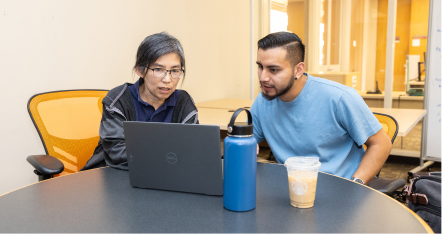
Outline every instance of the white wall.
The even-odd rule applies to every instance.
[[[253,63],[253,83],[252,81],[253,87],[253,99],[257,97],[261,92],[260,84],[258,75],[256,62],[257,58],[258,45],[257,44],[260,39],[264,37],[270,33],[270,20],[271,4],[271,0],[254,0],[253,9],[253,57],[251,62]]]
[[[248,99],[250,95],[250,0],[244,0],[61,0],[0,0],[0,105],[3,112],[0,116],[1,132],[0,138],[2,153],[0,153],[0,170],[2,174],[0,181],[0,195],[38,181],[37,176],[33,174],[33,168],[25,161],[28,155],[45,153],[41,142],[27,112],[27,101],[33,94],[55,90],[76,89],[110,89],[125,82],[134,82],[132,71],[137,47],[146,36],[157,32],[166,31],[175,36],[181,41],[186,55],[187,71],[186,79],[182,88],[188,91],[197,102],[207,101],[222,98],[237,98]]]

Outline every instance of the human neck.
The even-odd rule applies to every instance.
[[[143,101],[148,103],[153,106],[156,111],[165,101],[165,99],[159,99],[154,96],[143,84],[139,88],[139,93],[140,97]]]
[[[304,87],[307,80],[307,76],[306,75],[302,75],[299,79],[295,80],[293,85],[291,89],[286,93],[285,94],[280,96],[279,98],[283,101],[286,102],[290,102],[294,100],[301,92]]]

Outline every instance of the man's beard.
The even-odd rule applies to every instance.
[[[271,86],[269,87],[275,88],[276,94],[272,96],[266,95],[263,90],[262,93],[263,97],[269,101],[270,101],[287,93],[292,87],[295,81],[295,77],[293,73],[288,83],[285,88],[284,88],[280,91],[277,90],[274,85],[266,84],[264,83],[267,86]],[[262,91],[262,87],[263,83],[262,82],[261,84],[261,89]]]

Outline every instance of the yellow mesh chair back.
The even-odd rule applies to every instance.
[[[387,134],[390,138],[392,145],[398,133],[398,124],[396,120],[391,116],[385,114],[377,113],[373,112],[374,115],[378,120],[382,126],[383,129]],[[367,149],[366,145],[365,144],[363,145],[365,150]]]
[[[406,183],[404,179],[401,178],[393,179],[379,177],[381,171],[379,171],[375,178],[370,181],[367,185],[368,186],[392,197],[398,196],[403,192],[398,192],[399,189],[405,186]],[[391,143],[393,143],[397,135],[399,126],[396,120],[392,117],[388,115],[384,114],[377,113],[373,113],[378,120],[381,124],[384,130],[387,134],[391,140]]]
[[[382,126],[384,131],[385,131],[390,138],[391,139],[391,143],[393,143],[397,135],[398,131],[398,124],[396,120],[391,116],[385,114],[377,113],[373,113],[374,115],[378,120]]]
[[[108,92],[107,90],[70,90],[68,91],[60,91],[37,94],[30,98],[28,105],[28,110],[32,120],[41,138],[46,154],[56,157],[63,162],[65,168],[61,175],[77,172],[85,165],[87,161],[92,155],[99,140],[99,129],[102,112],[102,100]]]

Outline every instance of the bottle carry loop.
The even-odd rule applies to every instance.
[[[227,131],[229,136],[242,137],[249,137],[253,135],[253,129],[252,116],[249,110],[242,108],[240,108],[236,110],[232,116],[230,121],[227,127]],[[242,111],[246,111],[247,115],[247,124],[243,123],[236,125],[235,126],[235,122],[237,117]]]

